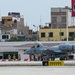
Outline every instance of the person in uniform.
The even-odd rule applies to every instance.
[[[14,53],[13,58],[13,60],[16,60],[16,57]]]
[[[19,53],[18,58],[19,62],[21,59],[21,55]]]
[[[11,60],[11,56],[9,54],[8,56],[8,60],[10,61]]]

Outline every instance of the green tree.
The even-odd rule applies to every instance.
[[[73,35],[68,38],[69,42],[70,41],[73,41],[75,39],[75,35]],[[66,41],[68,39],[66,38],[64,38],[63,41]]]
[[[12,37],[8,40],[5,40],[9,42],[12,41],[10,42],[19,41],[24,41],[24,40],[17,37]]]

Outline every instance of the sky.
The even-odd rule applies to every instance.
[[[63,7],[67,6],[71,7],[71,0],[0,0],[0,17],[3,16],[7,16],[8,14],[8,12],[20,12],[20,14],[24,16],[24,24],[26,25],[27,24],[28,25],[30,29],[32,29],[36,30],[36,27],[38,27],[41,23],[41,25],[45,25],[45,23],[47,23],[51,22],[51,14],[50,14],[52,6],[53,7]],[[35,27],[32,26],[35,25],[37,26]]]

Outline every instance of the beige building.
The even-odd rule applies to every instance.
[[[75,32],[75,27],[71,27],[75,25],[72,24],[72,22],[71,9],[72,8],[70,8],[66,6],[67,7],[61,8],[57,7],[55,8],[51,8],[51,24],[49,24],[49,26],[40,27],[39,32],[39,41],[56,41],[65,40],[63,39],[67,38],[67,32],[66,27],[68,26],[69,27],[68,30],[68,37],[72,36],[70,37],[74,36]]]
[[[12,18],[14,17],[10,16],[3,16],[2,19],[2,24],[12,25],[13,23]]]
[[[66,28],[60,28],[62,29],[58,28],[40,28],[39,31],[39,41],[59,41],[65,39],[67,36],[67,32]],[[75,33],[75,27],[73,28],[68,28],[68,37],[73,36]],[[61,36],[60,37],[60,35],[61,35]]]

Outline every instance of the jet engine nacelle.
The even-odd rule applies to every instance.
[[[69,44],[60,44],[59,47],[60,50],[69,51],[73,50],[73,46]]]

